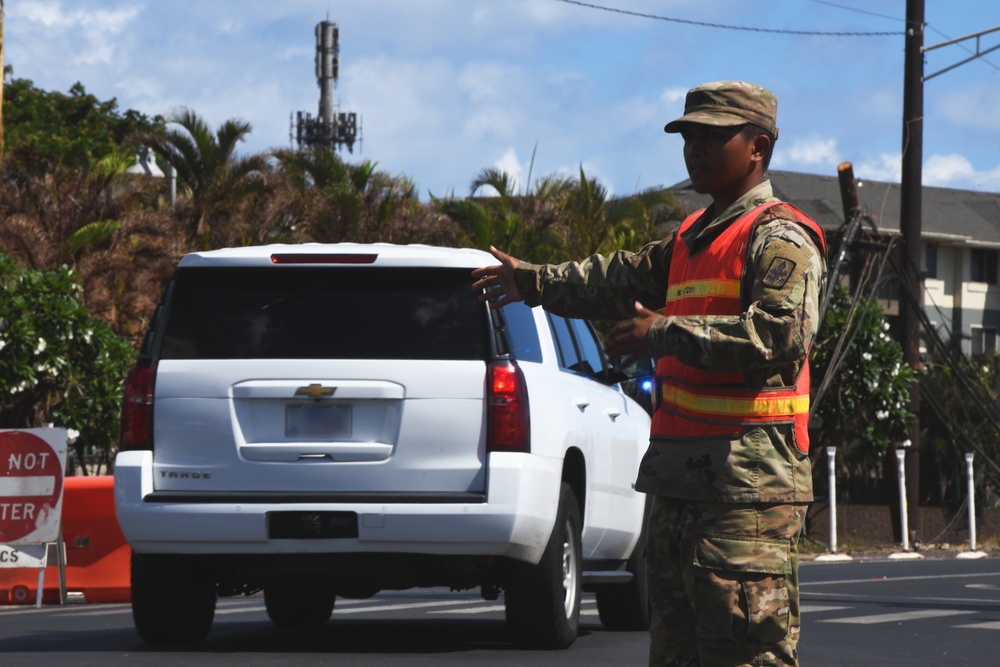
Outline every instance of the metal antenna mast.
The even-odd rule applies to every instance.
[[[316,25],[316,53],[315,60],[317,81],[320,89],[320,98],[317,117],[313,118],[308,112],[297,111],[295,125],[296,131],[295,138],[299,147],[325,146],[334,150],[344,146],[352,153],[355,141],[358,137],[358,120],[356,112],[336,112],[333,100],[333,91],[339,74],[339,29],[336,23],[325,20]]]

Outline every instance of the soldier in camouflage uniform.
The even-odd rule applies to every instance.
[[[665,125],[666,133],[681,133],[685,160],[694,190],[712,197],[711,207],[690,217],[676,233],[637,252],[619,251],[559,265],[529,265],[495,249],[491,249],[501,264],[473,271],[474,288],[495,307],[523,299],[564,316],[630,320],[613,329],[605,348],[615,364],[650,355],[659,358],[658,380],[664,368],[689,370],[695,377],[738,377],[746,396],[766,396],[777,391],[794,403],[796,415],[744,417],[737,427],[697,416],[755,403],[698,397],[665,387],[654,392],[661,399],[635,488],[653,496],[647,536],[648,592],[651,606],[649,665],[677,666],[798,665],[796,647],[799,631],[797,540],[812,490],[805,419],[808,417],[808,352],[818,323],[818,312],[826,282],[825,242],[817,225],[788,206],[777,202],[765,173],[778,132],[774,94],[754,84],[730,81],[708,83],[688,91],[684,116]],[[733,289],[739,313],[662,316],[657,310],[675,313],[677,301],[697,289],[675,284],[670,272],[692,267],[711,274],[713,266],[698,266],[740,252],[739,287]],[[748,229],[742,241],[745,252],[718,247],[728,231]],[[671,423],[696,425],[679,434],[656,424],[659,416]],[[686,410],[688,422],[668,421]]]

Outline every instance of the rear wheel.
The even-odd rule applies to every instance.
[[[199,566],[197,559],[183,556],[141,554],[133,553],[131,563],[131,593],[133,620],[140,638],[149,645],[174,646],[189,645],[201,642],[208,634],[212,625],[217,597],[215,581]]]
[[[336,594],[328,587],[304,581],[286,582],[269,585],[264,591],[265,608],[270,619],[277,627],[297,628],[318,627],[324,625],[329,619],[333,611]]]
[[[562,484],[555,526],[540,562],[536,565],[521,563],[516,564],[505,587],[505,606],[507,622],[517,644],[531,648],[560,649],[570,646],[575,640],[578,632],[581,594],[581,523],[579,506],[570,485]]]

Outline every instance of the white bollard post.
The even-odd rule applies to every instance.
[[[909,552],[909,546],[907,504],[905,477],[905,449],[897,449],[896,454],[898,462],[898,478],[902,542],[903,552]]]
[[[906,439],[896,451],[898,466],[898,478],[900,509],[900,515],[902,538],[902,544],[903,552],[890,554],[889,558],[902,559],[923,559],[922,554],[910,551],[907,505],[907,499],[905,477],[905,462],[906,448],[910,445],[910,441]]]
[[[987,558],[987,553],[976,550],[977,541],[975,515],[975,498],[973,465],[974,453],[965,453],[967,476],[968,480],[967,485],[967,497],[970,544],[969,551],[959,553],[957,558],[966,559],[972,559]]]
[[[968,507],[969,529],[970,551],[976,551],[977,536],[976,535],[974,482],[973,465],[974,454],[972,453],[965,454],[968,483]]]
[[[837,518],[836,495],[836,448],[831,446],[826,448],[828,471],[829,493],[829,535],[830,553],[817,556],[816,561],[854,561],[850,556],[837,554]]]
[[[837,553],[837,528],[836,483],[835,466],[836,447],[826,447],[828,471],[829,497],[829,536],[830,551],[833,555]]]

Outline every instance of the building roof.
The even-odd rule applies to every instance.
[[[1000,248],[1000,193],[993,193],[934,187],[923,187],[921,234],[923,242]],[[843,224],[844,214],[838,177],[773,170],[768,171],[775,196],[794,205],[816,221],[826,230],[835,230]],[[880,229],[888,234],[900,232],[900,184],[858,179],[858,198],[862,211],[871,216]],[[710,197],[694,193],[689,179],[669,188],[688,211],[693,211],[711,204]]]

